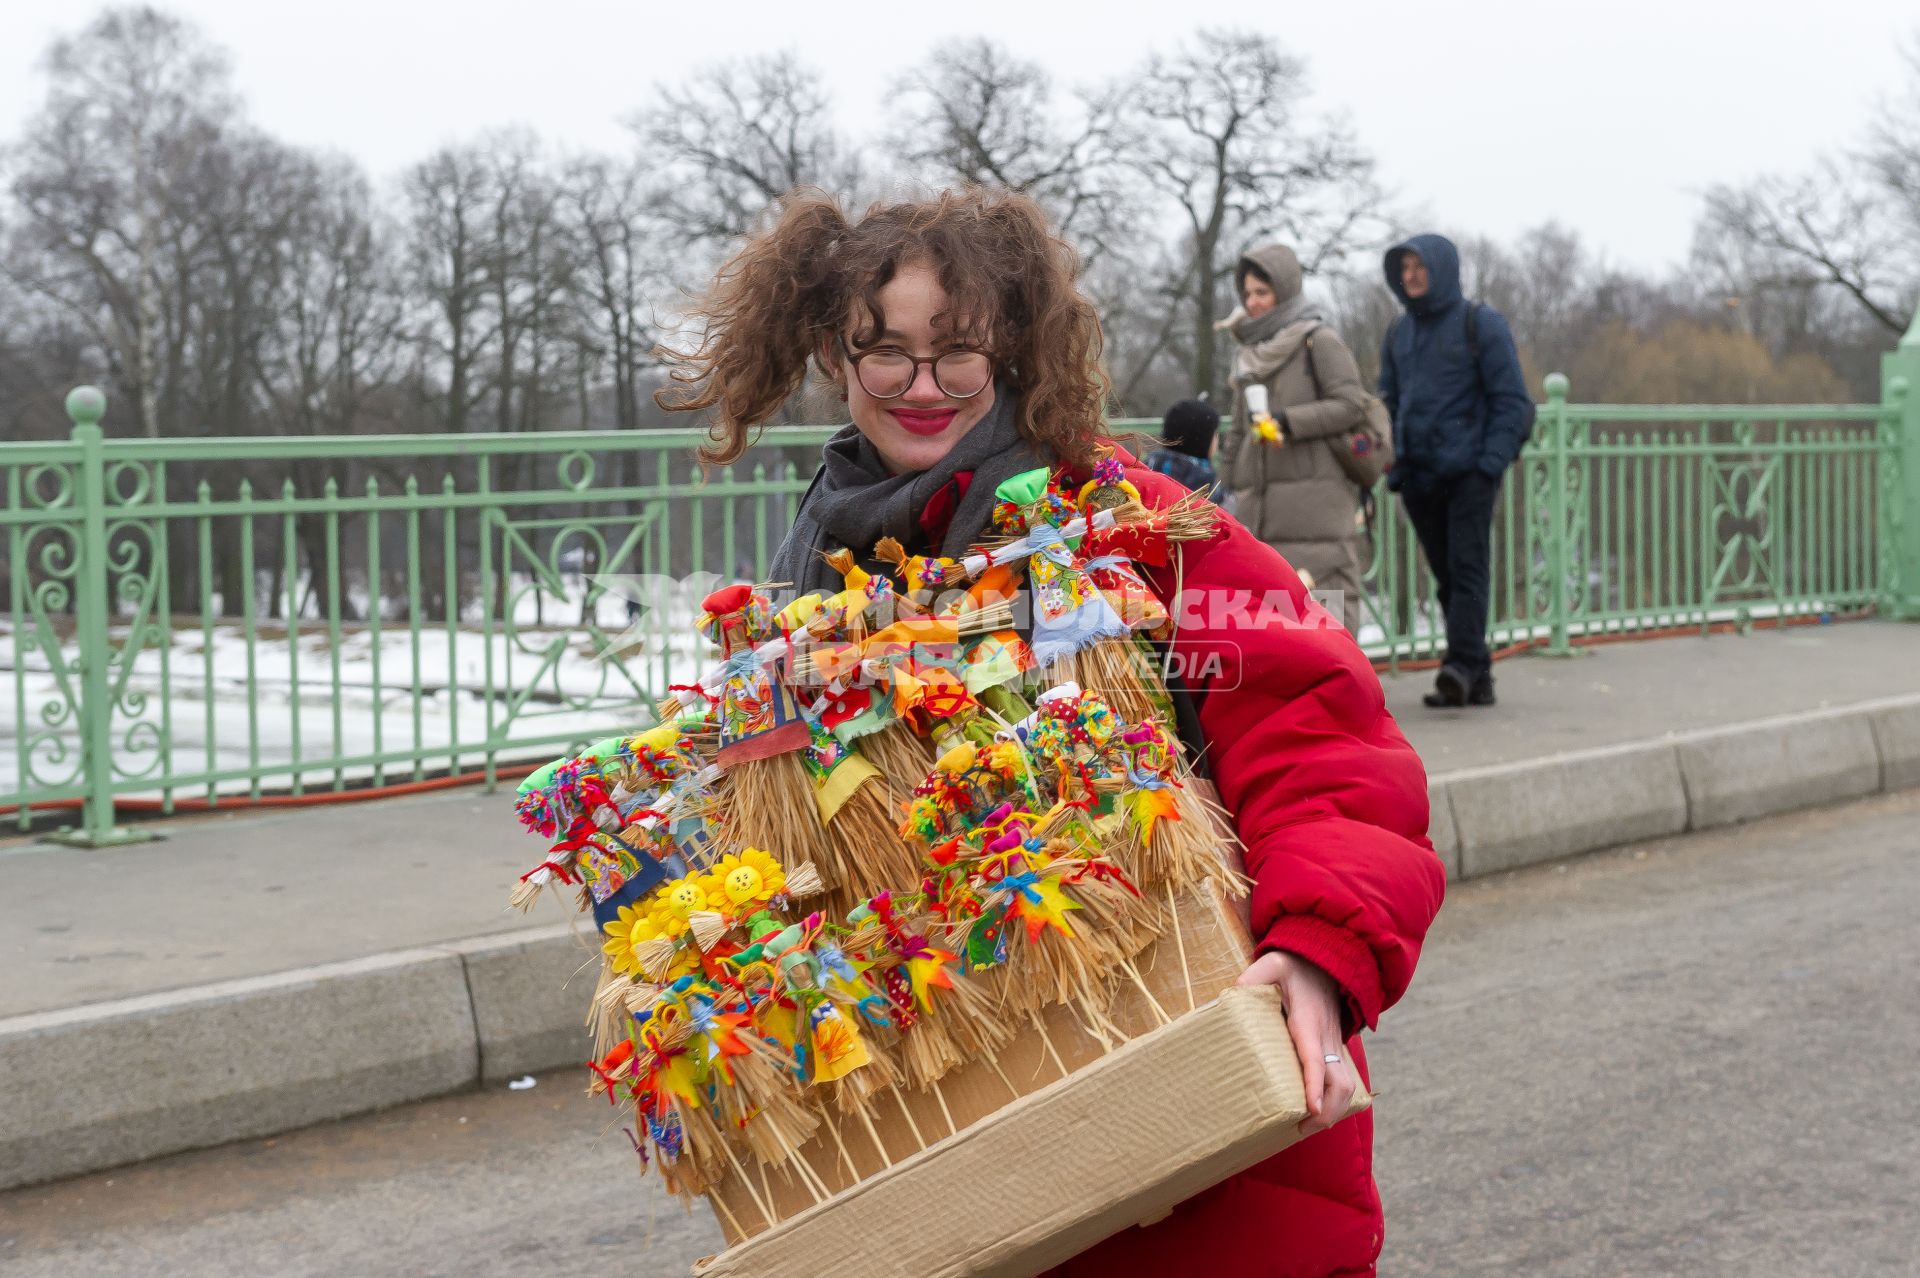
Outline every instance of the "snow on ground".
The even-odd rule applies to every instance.
[[[120,773],[137,780],[235,770],[259,771],[259,786],[267,791],[406,780],[420,774],[478,770],[490,748],[496,763],[544,761],[573,744],[651,721],[650,705],[671,685],[692,682],[715,658],[695,627],[701,583],[643,583],[626,594],[658,604],[630,623],[628,603],[617,590],[599,597],[593,617],[605,643],[580,624],[581,599],[546,596],[536,608],[530,590],[514,596],[511,634],[472,618],[450,631],[444,623],[415,630],[401,622],[343,625],[337,651],[324,622],[308,617],[291,645],[283,622],[258,620],[251,645],[242,625],[228,618],[211,627],[177,622],[168,643],[138,650],[112,730]],[[12,623],[0,618],[0,807],[27,793],[73,789],[80,730],[44,649],[18,644]],[[1423,608],[1413,618],[1418,651],[1444,646],[1435,615]],[[1370,621],[1359,636],[1362,647],[1384,657],[1385,633]],[[247,793],[255,783],[244,778],[217,782],[218,793]],[[1545,625],[1501,634],[1502,641],[1548,637]],[[63,643],[60,663],[72,669],[78,645]],[[394,755],[383,764],[334,762],[377,755]],[[111,632],[117,650],[129,639],[124,623]],[[22,772],[23,733],[30,741],[29,775]],[[1765,605],[1745,609],[1756,620],[1776,611]],[[1738,609],[1723,606],[1713,620],[1735,619]],[[204,781],[180,792],[206,794]]]
[[[650,722],[650,705],[672,684],[692,682],[714,659],[688,612],[625,634],[625,605],[601,610],[614,655],[603,658],[588,631],[522,628],[510,636],[465,624],[450,634],[443,625],[418,631],[386,622],[376,640],[370,627],[345,628],[336,654],[325,629],[307,621],[291,648],[280,623],[259,622],[251,648],[243,626],[228,620],[210,629],[177,626],[165,654],[156,645],[138,651],[122,702],[136,712],[115,714],[113,736],[123,771],[145,777],[256,769],[266,791],[289,789],[296,757],[304,763],[299,783],[308,790],[369,781],[395,783],[425,773],[478,770],[491,741],[497,762],[540,761],[563,752],[565,744]],[[0,666],[0,799],[69,777],[78,758],[79,728],[71,716],[52,729],[41,729],[43,708],[63,704],[63,694],[42,650],[17,651],[9,623],[0,620],[0,661],[12,650],[17,677]],[[37,785],[21,783],[21,725],[30,733]],[[336,768],[332,760],[404,753],[380,767],[365,763]],[[246,793],[253,783],[239,779],[217,782],[218,793]],[[112,633],[117,647],[128,639],[124,625]],[[69,666],[78,653],[71,642],[62,648]],[[166,743],[170,766],[161,768],[161,741]],[[182,793],[207,794],[204,782]]]
[[[671,684],[695,679],[712,658],[683,599],[642,618],[630,631],[626,603],[602,598],[596,617],[607,643],[577,625],[579,601],[548,598],[542,610],[547,627],[535,628],[532,605],[514,607],[520,623],[511,634],[467,622],[450,632],[444,623],[415,631],[404,624],[344,625],[337,651],[324,624],[307,619],[291,645],[283,623],[259,620],[251,645],[241,623],[176,624],[167,643],[138,649],[114,723],[114,747],[126,773],[145,778],[259,767],[265,790],[286,789],[294,780],[293,761],[303,760],[300,783],[309,789],[362,780],[404,781],[417,773],[479,769],[490,745],[497,761],[538,760],[558,754],[570,742],[649,722],[651,703]],[[71,775],[78,757],[79,725],[72,714],[58,714],[66,698],[46,652],[36,644],[20,646],[11,623],[0,619],[0,796],[56,786]],[[332,763],[379,753],[404,755],[380,765]],[[31,740],[31,777],[22,778],[22,732]],[[71,640],[61,646],[61,664],[71,669],[79,652]],[[222,793],[245,792],[252,785],[245,779],[219,782]],[[128,642],[127,625],[111,632],[116,649]],[[170,767],[160,767],[163,740]]]

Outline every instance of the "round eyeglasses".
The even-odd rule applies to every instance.
[[[898,349],[885,347],[854,353],[841,338],[840,347],[864,391],[871,397],[884,400],[899,398],[911,388],[922,365],[931,365],[935,385],[946,398],[965,400],[976,396],[987,388],[993,378],[993,358],[984,351],[969,349],[951,350],[931,358],[918,358]]]

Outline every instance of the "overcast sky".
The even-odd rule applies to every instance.
[[[231,0],[176,0],[161,7],[190,17],[232,54],[236,80],[256,122],[284,140],[342,150],[386,178],[439,144],[517,122],[569,146],[618,150],[628,141],[619,121],[655,81],[716,58],[792,47],[831,77],[847,127],[858,131],[886,118],[886,85],[941,41],[985,34],[1046,65],[1066,84],[1093,80],[1127,66],[1201,22],[1264,30],[1309,60],[1319,103],[1348,113],[1399,202],[1445,225],[1505,236],[1553,218],[1572,226],[1615,263],[1657,268],[1685,257],[1701,189],[1773,169],[1794,169],[1854,141],[1877,100],[1901,83],[1900,45],[1920,30],[1916,0],[1629,0],[1574,6],[1537,0],[1480,0],[1470,5],[1211,0],[1201,4],[976,0],[947,5],[739,0],[328,0],[323,5]],[[13,135],[43,95],[39,56],[52,35],[77,28],[94,9],[74,0],[0,0],[0,137]]]

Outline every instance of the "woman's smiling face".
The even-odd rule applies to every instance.
[[[845,390],[852,422],[873,446],[891,473],[909,473],[935,466],[993,407],[996,392],[990,377],[983,390],[966,398],[951,398],[937,382],[930,362],[917,366],[904,393],[884,400],[867,392],[849,360],[838,350],[829,353],[829,369]],[[902,266],[876,296],[884,321],[884,331],[860,334],[868,340],[856,343],[856,333],[871,328],[871,317],[862,313],[842,339],[853,356],[885,349],[926,361],[976,344],[960,339],[965,330],[947,315],[948,297],[930,264],[912,263]]]

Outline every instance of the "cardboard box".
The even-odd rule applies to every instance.
[[[876,1100],[872,1130],[847,1117],[837,1120],[838,1133],[824,1131],[802,1146],[801,1154],[816,1177],[834,1194],[915,1155],[935,1141],[955,1135],[1013,1102],[1099,1060],[1124,1045],[1209,1002],[1233,983],[1251,959],[1244,901],[1207,886],[1191,890],[1173,903],[1176,924],[1133,960],[1140,982],[1124,976],[1107,1015],[1122,1041],[1103,1044],[1067,1007],[1053,1006],[1041,1013],[1045,1033],[1024,1029],[994,1059],[971,1062],[948,1073],[933,1090],[904,1089]],[[816,1205],[818,1200],[798,1174],[755,1166],[752,1190],[730,1176],[713,1195],[723,1208],[715,1212],[730,1246]]]
[[[1104,1044],[1062,1006],[1045,1010],[1042,1032],[1024,1031],[993,1061],[971,1062],[942,1078],[937,1092],[901,1092],[875,1116],[872,1132],[848,1118],[801,1150],[832,1197],[820,1203],[796,1174],[756,1169],[757,1199],[730,1178],[715,1195],[729,1250],[694,1267],[699,1278],[940,1276],[1037,1274],[1129,1226],[1153,1221],[1187,1198],[1293,1144],[1306,1112],[1300,1071],[1275,990],[1234,987],[1251,956],[1245,901],[1209,887],[1190,890],[1172,902],[1176,924],[1137,957],[1108,1014],[1125,1041]],[[913,1230],[889,1229],[885,1247],[861,1244],[877,1221],[914,1221]],[[1351,1113],[1371,1103],[1363,1088]]]
[[[1292,1144],[1305,1111],[1300,1073],[1276,989],[1226,988],[1217,998],[880,1172],[693,1268],[698,1278],[868,1278],[908,1274],[931,1278],[1037,1274],[1129,1226],[1158,1219],[1186,1198]]]

